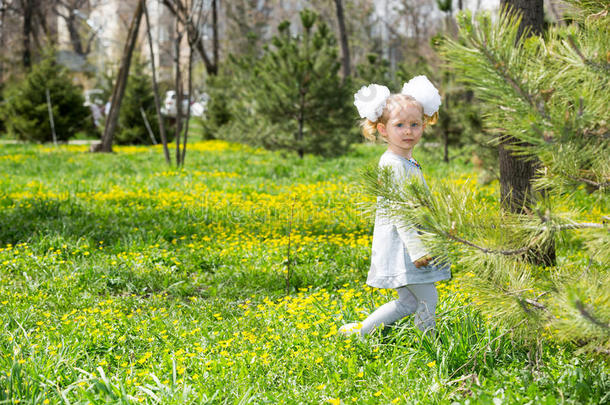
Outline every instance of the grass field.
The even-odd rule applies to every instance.
[[[538,353],[478,314],[472,302],[477,293],[460,288],[460,279],[468,276],[468,269],[454,268],[454,279],[439,284],[438,340],[424,340],[408,319],[363,341],[337,337],[337,328],[344,322],[362,319],[380,304],[392,298],[392,293],[364,286],[370,255],[372,216],[363,208],[373,199],[360,191],[362,167],[375,164],[383,149],[359,144],[348,156],[332,159],[283,155],[218,141],[189,144],[185,170],[167,168],[159,148],[117,147],[115,154],[88,154],[86,146],[40,146],[2,145],[0,149],[0,376],[0,403],[153,403],[166,404],[327,403],[338,404],[439,403],[504,404],[610,403],[608,365],[575,352],[575,348],[544,343]],[[493,205],[497,199],[497,185],[477,186],[477,174],[463,158],[445,166],[432,152],[416,154],[432,187],[441,179],[477,188],[480,198]]]

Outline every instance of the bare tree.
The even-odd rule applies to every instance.
[[[177,21],[176,25],[175,40],[175,48],[174,57],[176,104],[176,122],[175,127],[176,157],[176,165],[180,167],[180,161],[181,155],[180,146],[183,118],[182,114],[183,90],[182,79],[181,74],[180,55],[183,32],[180,28],[180,25]],[[188,125],[188,118],[187,120],[187,127]],[[191,97],[190,93],[188,97]]]
[[[21,43],[21,63],[27,71],[31,67],[34,52],[42,47],[41,33],[45,34],[43,38],[52,41],[55,39],[48,27],[47,20],[49,9],[55,0],[51,0],[46,2],[42,0],[3,0],[0,4],[0,8],[2,11],[2,32],[3,42],[9,34],[6,29],[5,24],[7,20],[6,18],[9,14],[19,21],[21,33],[11,32]]]
[[[218,0],[212,0],[212,27],[213,33],[212,37],[213,41],[213,48],[214,62],[213,62],[216,67],[216,74],[218,69],[219,57],[218,34]],[[201,33],[197,32],[195,36],[201,36]],[[201,10],[203,5],[203,2],[201,2]],[[200,37],[199,40],[203,40],[203,37]]]
[[[346,78],[350,76],[350,57],[348,39],[345,26],[344,15],[343,9],[342,0],[335,0],[336,8],[337,21],[339,29],[340,36],[340,40],[342,52],[342,57],[343,77]]]
[[[80,13],[83,8],[88,8],[90,0],[54,0],[55,2],[52,9],[55,14],[63,19],[66,25],[70,39],[70,42],[75,53],[82,56],[88,55],[91,51],[92,44],[98,32],[95,30],[91,30],[86,40],[83,40],[83,35],[81,27],[82,23],[78,21],[84,18]]]
[[[149,46],[152,75],[153,89],[156,113],[158,120],[159,129],[163,147],[165,159],[168,164],[171,164],[171,160],[168,147],[165,125],[161,112],[159,92],[156,74],[155,56],[152,37],[149,17],[147,8],[144,2],[143,9],[146,22],[146,29]]]
[[[6,17],[7,7],[6,0],[0,0],[0,49],[5,49],[7,31],[6,26]],[[4,56],[0,56],[0,87],[4,81],[4,66],[5,60]]]
[[[189,124],[191,113],[191,103],[189,102],[187,106],[186,118],[185,122],[186,122],[183,138],[183,142],[182,151],[180,158],[179,164],[184,167],[184,163],[186,154],[187,144],[189,129]],[[193,54],[193,48],[189,46],[188,71],[188,91],[189,97],[193,97],[192,78]]]
[[[31,38],[33,31],[33,27],[34,9],[36,5],[37,0],[21,0],[21,9],[23,17],[23,29],[22,34],[23,48],[22,61],[24,68],[28,69],[31,68],[32,61]]]
[[[144,4],[144,0],[139,0],[135,11],[132,20],[127,39],[125,45],[117,78],[112,93],[110,110],[106,122],[101,144],[96,145],[93,149],[95,151],[108,152],[112,152],[112,144],[118,121],[120,108],[128,79],[128,75],[134,48],[136,43],[140,22],[143,14]]]
[[[175,30],[174,53],[175,86],[176,98],[176,122],[175,126],[176,158],[176,166],[183,166],[185,160],[191,111],[190,97],[192,97],[192,76],[193,54],[194,49],[200,49],[202,31],[193,27],[200,27],[205,17],[204,12],[204,2],[200,0],[192,0],[188,2],[177,1],[176,10],[181,10],[184,14],[182,19],[178,14],[174,14],[176,19]],[[187,105],[186,111],[183,111],[183,104],[184,94],[181,59],[181,47],[185,33],[189,52],[188,56],[187,79],[188,93],[189,101]],[[217,54],[213,57],[217,59]]]
[[[211,75],[216,75],[218,71],[218,41],[217,16],[217,4],[216,0],[212,0],[213,28],[212,37],[212,51],[213,59],[210,58],[206,49],[204,41],[205,36],[202,31],[208,15],[203,13],[203,0],[163,0],[163,3],[185,28],[188,37],[195,39],[191,46],[195,48],[203,60],[207,73]]]

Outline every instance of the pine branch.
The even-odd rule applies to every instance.
[[[606,74],[610,73],[610,64],[606,63],[604,64],[595,62],[585,57],[585,56],[577,45],[572,34],[567,37],[569,44],[576,53],[580,58],[585,66],[588,66],[597,71],[602,71],[606,73]]]
[[[537,301],[527,298],[523,300],[523,301],[539,309],[546,310],[547,308],[546,306],[542,304]]]
[[[443,232],[444,236],[450,239],[455,241],[480,250],[485,253],[494,254],[499,254],[508,256],[522,254],[530,250],[527,247],[513,250],[496,250],[479,246],[469,241],[454,235],[449,232]]]
[[[603,322],[594,317],[590,312],[586,310],[582,301],[578,299],[575,303],[577,308],[583,317],[592,323],[600,327],[605,330],[610,332],[610,325]]]
[[[543,108],[540,108],[539,104],[534,102],[532,95],[530,94],[521,87],[515,78],[511,77],[505,69],[502,69],[503,63],[500,61],[496,61],[493,56],[485,46],[478,48],[487,59],[488,63],[497,71],[504,80],[507,83],[518,93],[520,97],[528,102],[530,106],[536,109],[541,116],[547,119],[551,119],[546,113]]]
[[[603,188],[609,187],[610,186],[610,182],[599,183],[585,178],[581,178],[566,174],[566,178],[567,177],[575,181],[582,182],[593,187],[597,190]]]
[[[597,229],[604,228],[604,224],[594,223],[577,223],[573,224],[565,224],[555,227],[555,229],[559,230],[582,229],[589,228],[593,228]]]

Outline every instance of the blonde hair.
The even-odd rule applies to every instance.
[[[389,119],[392,111],[398,108],[404,108],[410,106],[414,106],[420,110],[423,120],[426,125],[434,125],[438,120],[438,112],[436,112],[431,116],[424,114],[423,107],[416,99],[411,96],[399,93],[390,95],[386,101],[386,105],[381,116],[375,121],[364,118],[360,123],[363,135],[366,139],[373,142],[377,140],[377,124],[381,123],[385,125]]]

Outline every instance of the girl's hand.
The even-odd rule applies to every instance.
[[[418,268],[425,266],[427,266],[432,259],[432,257],[428,255],[419,259],[414,262],[415,267]]]

